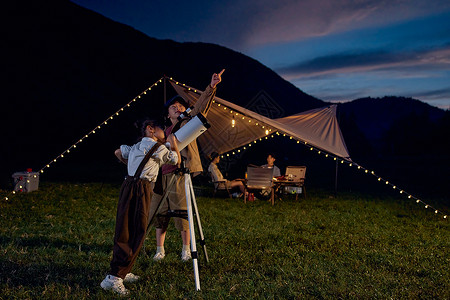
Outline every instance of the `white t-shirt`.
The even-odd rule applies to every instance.
[[[168,164],[175,165],[178,160],[178,156],[176,152],[169,149],[168,145],[161,145],[152,155],[151,157],[144,167],[140,177],[155,183],[159,169],[163,164]],[[129,176],[134,176],[140,164],[146,155],[157,142],[149,137],[144,137],[141,141],[131,146],[125,145],[121,145],[120,148],[123,158],[128,160],[127,168]]]
[[[273,177],[277,177],[281,176],[281,174],[280,170],[277,166],[273,165],[273,172]],[[268,164],[266,164],[264,165],[260,166],[263,168],[272,168],[272,167],[269,167]]]
[[[209,167],[208,168],[208,172],[211,173],[212,177],[213,177],[214,181],[226,181],[223,176],[222,174],[215,163],[210,163]]]

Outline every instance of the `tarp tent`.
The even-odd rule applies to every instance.
[[[264,138],[277,132],[280,134],[285,134],[313,147],[320,149],[343,159],[350,160],[350,156],[347,149],[340,129],[336,117],[336,105],[311,110],[283,118],[271,119],[258,114],[252,111],[215,96],[214,102],[206,117],[212,127],[198,138],[198,142],[202,150],[206,155],[214,151],[221,153],[225,153],[237,148],[244,147],[259,139]],[[179,95],[192,104],[196,102],[202,91],[170,80],[171,84]]]

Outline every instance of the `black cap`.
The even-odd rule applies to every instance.
[[[175,96],[165,103],[165,108],[168,109],[173,103],[177,102],[184,106],[186,109],[190,106],[189,105],[181,96],[177,95]]]

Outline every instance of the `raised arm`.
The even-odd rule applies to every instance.
[[[221,77],[225,69],[224,69],[219,73],[214,73],[212,76],[210,84],[207,86],[205,90],[194,105],[194,109],[192,110],[191,115],[194,116],[198,113],[201,113],[206,116],[211,106],[212,101],[215,95],[217,85],[221,82]]]

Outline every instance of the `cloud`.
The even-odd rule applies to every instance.
[[[442,0],[435,1],[421,0],[404,1],[400,0],[383,1],[379,0],[363,0],[359,1],[347,0],[338,1],[330,0],[279,1],[277,2],[266,0],[264,1],[246,1],[247,5],[252,2],[251,11],[246,11],[247,17],[243,22],[239,38],[245,47],[249,47],[273,43],[298,41],[313,37],[322,36],[334,33],[379,26],[384,26],[395,23],[442,12],[450,9],[450,2]]]
[[[429,90],[416,92],[414,93],[414,97],[421,98],[425,98],[429,101],[436,100],[441,100],[445,98],[450,101],[450,85],[449,87],[440,89],[433,90]]]
[[[440,49],[431,49],[406,52],[394,52],[386,50],[368,51],[363,50],[341,53],[318,57],[308,61],[295,64],[275,70],[282,76],[291,80],[296,78],[324,76],[339,73],[372,72],[370,71],[395,71],[399,72],[404,71],[408,71],[405,76],[415,76],[411,74],[426,70],[444,70],[449,69],[450,63],[450,45],[447,45]]]

